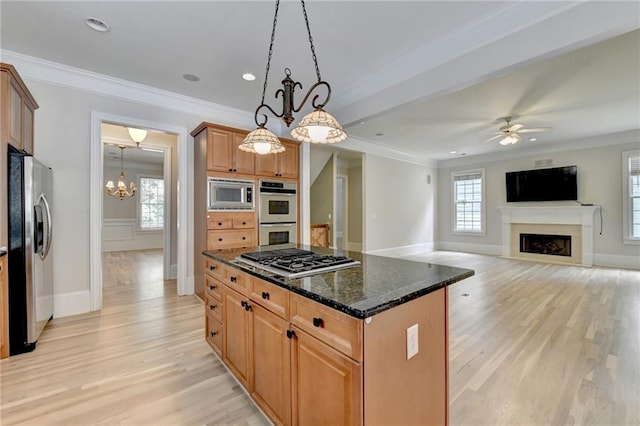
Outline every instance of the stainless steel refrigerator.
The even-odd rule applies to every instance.
[[[51,250],[53,231],[51,213],[52,191],[52,171],[27,153],[8,151],[8,208],[9,256],[8,260],[9,332],[10,354],[15,355],[33,350],[40,335],[53,314],[53,258]]]

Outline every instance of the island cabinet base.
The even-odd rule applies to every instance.
[[[447,287],[378,314],[365,321],[364,334],[364,425],[448,425],[448,362]],[[407,360],[407,329],[418,324],[418,353]]]

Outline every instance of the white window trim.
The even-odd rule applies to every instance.
[[[626,151],[622,153],[622,176],[623,222],[623,244],[636,245],[640,245],[640,238],[633,238],[631,235],[632,230],[631,225],[632,218],[630,212],[631,207],[630,203],[629,182],[630,184],[629,161],[630,157],[640,156],[640,150],[635,150],[633,151]]]
[[[140,181],[143,178],[150,178],[157,179],[165,181],[165,198],[167,193],[166,182],[164,176],[157,175],[153,174],[137,174],[137,180],[138,196],[136,202],[136,210],[137,214],[136,221],[136,228],[137,232],[144,233],[163,233],[166,225],[166,222],[162,228],[143,228],[140,226],[141,212],[141,196],[140,192],[141,188]],[[163,206],[166,210],[166,201]],[[166,221],[166,214],[164,214],[164,218]]]
[[[451,196],[451,234],[454,235],[479,236],[486,236],[486,175],[484,167],[478,169],[474,169],[452,172],[451,175],[451,188],[450,192]],[[456,230],[456,217],[455,194],[455,177],[471,174],[479,174],[481,175],[481,191],[482,195],[481,210],[481,231],[472,231]]]

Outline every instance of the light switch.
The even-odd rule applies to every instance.
[[[408,361],[410,359],[417,354],[419,350],[418,330],[418,324],[415,324],[407,329],[406,332],[407,358]]]

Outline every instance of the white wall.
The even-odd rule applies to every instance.
[[[177,99],[183,103],[174,107],[170,102],[157,102],[154,106],[138,101],[128,101],[117,97],[117,93],[107,96],[43,82],[28,77],[32,70],[22,76],[40,106],[35,115],[35,156],[53,169],[54,191],[53,217],[56,225],[53,244],[54,256],[54,293],[55,297],[54,316],[62,316],[89,311],[90,267],[89,263],[90,171],[91,111],[159,123],[191,130],[204,120],[238,127],[252,128],[248,113],[246,122],[233,121],[236,116],[231,113],[218,116],[204,115],[213,110],[212,104],[201,103],[201,114],[176,111],[184,105],[192,105],[189,100]],[[179,190],[187,191],[190,182],[182,182]],[[189,226],[187,222],[179,225],[184,233]],[[177,154],[192,157],[192,151]]]
[[[596,142],[606,146],[536,154],[530,154],[517,158],[495,161],[469,158],[466,163],[453,166],[444,164],[438,171],[438,203],[436,241],[436,248],[466,251],[500,255],[502,239],[501,217],[498,208],[507,206],[506,200],[505,173],[510,171],[534,169],[534,161],[544,159],[553,159],[553,166],[578,165],[578,201],[602,206],[603,222],[601,236],[600,231],[599,215],[596,214],[594,242],[594,263],[598,265],[630,267],[639,267],[640,246],[624,245],[622,236],[622,152],[638,148],[639,139],[632,133],[621,137],[611,136],[601,137]],[[451,172],[479,167],[486,168],[486,236],[464,236],[452,234],[452,207]],[[572,201],[562,202],[509,203],[510,206],[578,205]],[[612,145],[608,144],[614,139],[628,142]],[[584,146],[590,146],[592,141],[584,141]]]
[[[366,192],[365,203],[365,249],[367,253],[395,256],[410,254],[432,249],[434,238],[435,190],[434,169],[426,166],[367,154],[364,158],[365,167],[364,188]],[[428,176],[431,176],[431,184],[427,183]]]

